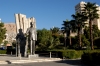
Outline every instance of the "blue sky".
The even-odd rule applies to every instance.
[[[36,20],[37,29],[41,29],[44,28],[49,29],[54,26],[57,27],[61,28],[62,26],[61,24],[64,22],[62,21],[67,19],[70,20],[72,19],[71,15],[75,13],[75,8],[74,8],[76,4],[77,4],[82,1],[89,2],[87,1],[92,2],[94,2],[98,4],[99,5],[100,5],[100,1],[98,0],[0,0],[0,17],[2,20],[2,22],[7,23],[15,23],[15,21],[14,14],[16,13],[20,13],[24,14],[28,17],[34,17]]]

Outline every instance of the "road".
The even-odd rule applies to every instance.
[[[81,63],[80,62],[75,60],[76,61],[72,60],[74,61],[70,60],[72,61],[68,60],[66,61],[62,61],[50,62],[40,62],[30,63],[18,64],[4,64],[0,65],[1,66],[87,66],[85,65],[81,65]]]

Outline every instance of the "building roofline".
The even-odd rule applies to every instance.
[[[17,24],[15,23],[3,23],[6,24]]]

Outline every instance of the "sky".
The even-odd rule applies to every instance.
[[[15,14],[19,13],[24,14],[28,17],[26,18],[33,17],[36,19],[36,23],[37,29],[42,29],[44,28],[49,29],[53,27],[57,27],[61,28],[64,20],[69,19],[67,20],[71,20],[72,19],[71,15],[74,14],[75,14],[75,5],[76,5],[80,2],[82,1],[96,3],[99,5],[100,5],[100,0],[0,0],[0,17],[2,21],[2,22],[7,23],[15,23],[15,19],[14,14]]]

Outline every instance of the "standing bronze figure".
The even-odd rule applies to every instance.
[[[27,36],[28,34],[30,48],[31,55],[34,55],[35,53],[35,43],[37,40],[37,32],[35,27],[35,23],[31,22],[30,25],[31,26],[27,29],[26,34]]]

